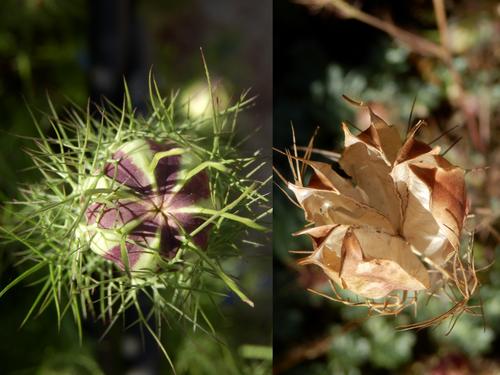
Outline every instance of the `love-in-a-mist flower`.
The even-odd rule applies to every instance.
[[[100,176],[89,180],[86,185],[95,184],[95,189],[113,190],[112,198],[91,203],[86,210],[86,222],[81,231],[87,235],[92,251],[114,262],[122,269],[128,268],[133,271],[155,270],[161,257],[168,260],[174,257],[183,241],[204,222],[197,209],[211,206],[208,174],[204,169],[194,174],[190,173],[202,162],[191,150],[183,148],[172,142],[159,143],[154,141],[141,139],[127,142],[119,146],[109,161],[105,164]],[[207,246],[208,226],[192,237],[193,243],[202,249]]]
[[[237,142],[238,113],[251,102],[244,95],[232,106],[221,108],[213,104],[212,116],[186,116],[181,109],[190,103],[177,103],[182,93],[165,98],[160,96],[158,86],[151,80],[150,115],[137,115],[127,95],[121,109],[111,105],[99,109],[97,116],[75,108],[68,111],[63,121],[55,112],[50,117],[54,138],[39,128],[40,137],[30,155],[41,175],[39,181],[27,185],[20,193],[23,198],[5,207],[11,216],[0,225],[1,241],[9,241],[23,248],[18,259],[23,268],[19,277],[0,289],[0,296],[29,276],[40,289],[25,320],[38,309],[43,312],[53,302],[59,320],[70,312],[79,328],[84,318],[102,319],[110,327],[131,309],[136,310],[137,321],[161,346],[160,333],[168,324],[182,320],[181,329],[185,330],[187,322],[197,332],[213,332],[214,326],[205,312],[206,306],[219,302],[229,290],[248,306],[254,304],[223,266],[228,258],[241,256],[247,245],[259,243],[261,239],[248,237],[252,230],[266,231],[262,222],[270,212],[268,195],[262,191],[271,179],[257,177],[265,167],[258,150],[244,151]],[[214,102],[213,93],[208,90],[209,99]],[[141,297],[147,298],[148,304],[142,305]]]
[[[344,123],[344,148],[339,161],[340,167],[350,178],[341,177],[329,164],[300,159],[314,172],[308,183],[302,183],[302,177],[289,184],[310,225],[298,233],[310,235],[315,249],[312,253],[298,262],[303,265],[318,265],[335,284],[360,296],[370,299],[382,298],[396,291],[415,292],[432,289],[432,282],[438,279],[431,274],[443,274],[444,280],[452,280],[454,260],[459,253],[461,234],[467,211],[467,202],[463,169],[453,165],[440,154],[440,147],[432,147],[414,138],[422,123],[417,124],[403,141],[394,126],[389,125],[371,111],[371,125],[358,135],[353,135]],[[468,275],[466,281],[458,285],[465,288],[468,282]]]

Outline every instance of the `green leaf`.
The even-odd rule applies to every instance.
[[[42,261],[25,271],[5,287],[0,293],[0,298],[9,290],[26,278],[36,272],[43,267],[47,265],[47,261]]]

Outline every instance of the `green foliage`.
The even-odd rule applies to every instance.
[[[406,54],[404,47],[394,47],[389,49],[385,57],[386,61],[385,70],[376,74],[367,76],[365,71],[353,69],[347,71],[341,66],[333,64],[328,67],[324,81],[315,81],[311,86],[311,93],[315,100],[322,103],[331,110],[335,108],[344,119],[352,121],[354,108],[341,98],[343,94],[353,98],[359,98],[366,102],[378,102],[391,103],[391,107],[396,108],[394,114],[400,116],[399,120],[404,124],[407,120],[413,103],[413,97],[417,97],[418,101],[417,111],[420,116],[425,116],[438,106],[443,94],[439,86],[432,84],[425,84],[416,78],[411,78],[402,80],[398,80],[398,70],[405,72],[406,62],[391,63],[390,57],[392,52],[396,54]]]
[[[100,109],[101,118],[92,117],[88,111],[71,110],[63,121],[54,110],[49,119],[55,137],[47,137],[38,124],[40,138],[35,140],[38,148],[30,151],[31,158],[42,175],[40,182],[28,185],[22,189],[23,200],[13,202],[7,209],[12,221],[0,227],[4,242],[20,245],[22,249],[16,256],[21,270],[20,275],[2,289],[0,297],[22,281],[29,281],[39,286],[40,292],[33,302],[23,323],[35,312],[39,314],[50,306],[54,305],[59,324],[65,315],[71,314],[82,338],[82,319],[89,317],[110,322],[106,333],[128,309],[135,309],[139,317],[138,323],[155,338],[169,362],[173,365],[171,357],[161,344],[162,322],[173,321],[182,327],[186,324],[194,330],[213,335],[212,340],[217,340],[215,329],[206,307],[217,303],[229,290],[249,305],[254,305],[233,278],[221,267],[225,258],[238,256],[240,246],[250,229],[266,230],[261,223],[270,212],[268,196],[259,192],[270,180],[259,181],[251,177],[266,164],[259,160],[259,151],[242,156],[234,136],[239,112],[251,102],[243,95],[237,104],[221,111],[213,111],[213,118],[187,118],[176,114],[180,107],[189,103],[176,103],[177,94],[165,99],[160,96],[155,82],[151,81],[151,116],[143,118],[135,115],[127,93],[122,109],[110,104],[108,109]],[[87,242],[79,235],[78,228],[91,201],[113,201],[119,195],[128,192],[118,189],[97,189],[87,183],[89,177],[101,172],[115,146],[134,139],[152,139],[159,142],[171,140],[206,161],[188,176],[203,168],[209,173],[213,205],[214,209],[199,212],[206,221],[191,233],[184,233],[186,238],[180,250],[172,260],[162,262],[160,271],[149,271],[138,280],[127,273],[117,272],[113,265],[91,251]],[[196,232],[210,223],[212,227],[207,251],[199,249],[192,239]],[[195,131],[204,122],[210,123],[214,133],[200,138]],[[144,308],[138,299],[141,294],[152,304],[150,308]]]
[[[16,294],[8,294],[2,298],[2,309],[0,309],[0,319],[7,324],[2,324],[2,334],[5,339],[0,342],[0,349],[2,361],[2,374],[26,375],[31,374],[66,374],[70,373],[76,375],[103,374],[96,362],[93,354],[95,343],[90,337],[81,345],[78,339],[78,333],[74,328],[74,324],[69,316],[63,318],[58,335],[54,333],[54,327],[52,316],[55,312],[53,308],[48,308],[50,313],[38,316],[23,327],[21,335],[19,329],[20,316],[26,312],[26,307],[30,305],[36,296],[34,288],[30,288]],[[32,350],[33,345],[36,345],[36,350]]]
[[[272,353],[272,347],[242,346],[238,348],[239,354],[234,352],[234,350],[226,346],[222,346],[212,345],[209,338],[191,335],[183,342],[183,346],[179,349],[175,366],[179,374],[194,375],[216,375],[221,373],[231,375],[260,375],[269,374],[271,369]]]
[[[80,0],[69,2],[60,0],[40,1],[25,1],[7,0],[0,3],[0,64],[1,68],[0,91],[0,110],[2,114],[1,127],[6,132],[20,136],[33,136],[36,132],[27,110],[26,102],[34,109],[46,104],[46,91],[50,92],[56,106],[59,107],[64,97],[69,97],[80,104],[86,101],[86,80],[81,68],[82,60],[82,51],[87,41],[80,31],[86,27],[84,2]],[[0,167],[3,177],[0,182],[0,191],[10,196],[16,193],[15,183],[18,179],[18,171],[30,165],[29,158],[17,151],[28,144],[24,138],[8,136],[4,134],[0,139]]]
[[[335,373],[355,373],[357,369],[363,365],[370,357],[372,349],[372,346],[369,339],[363,336],[358,332],[348,334],[341,331],[340,327],[335,327],[332,332],[334,337],[329,354],[330,362],[331,360],[330,366]]]
[[[91,62],[88,49],[89,17],[88,11],[90,2],[85,0],[6,0],[0,2],[0,109],[1,113],[0,162],[0,226],[5,227],[20,215],[20,205],[14,205],[11,213],[3,209],[6,202],[19,197],[19,182],[37,182],[42,176],[23,149],[33,148],[33,139],[38,133],[30,114],[31,110],[45,136],[57,137],[50,122],[57,122],[52,115],[45,115],[48,94],[60,122],[70,122],[77,115],[85,121],[87,110],[81,109],[88,101],[88,75]],[[67,304],[69,297],[64,292],[74,281],[68,282],[66,267],[60,272],[55,266],[52,278],[47,264],[14,286],[16,278],[36,263],[36,256],[31,256],[22,242],[1,240],[0,253],[0,290],[9,285],[13,286],[0,299],[1,330],[7,338],[0,350],[1,373],[9,374],[21,369],[30,374],[43,365],[46,370],[76,371],[74,367],[61,363],[71,361],[72,355],[80,350],[91,359],[113,340],[118,345],[122,335],[121,328],[133,322],[119,319],[98,347],[93,347],[88,327],[93,320],[92,311],[87,311],[87,319],[81,313],[83,346],[78,343],[78,329],[73,317],[77,310]],[[226,87],[255,87],[254,69],[244,55],[247,42],[253,38],[242,34],[238,20],[222,21],[224,27],[219,26],[219,15],[212,16],[211,24],[198,20],[208,18],[207,13],[213,9],[192,1],[177,0],[168,2],[149,1],[135,2],[138,18],[145,20],[147,42],[154,56],[153,66],[162,86],[188,88],[189,81],[206,82],[200,75],[200,60],[199,45],[203,46],[213,71],[220,73],[213,78],[216,93],[221,79]],[[217,235],[209,250],[212,265],[230,277],[227,282],[233,283],[257,305],[253,310],[239,299],[208,265],[200,270],[207,288],[194,292],[200,295],[199,302],[184,305],[190,312],[203,310],[220,337],[232,338],[229,345],[239,346],[243,343],[265,344],[270,341],[271,280],[260,277],[265,271],[269,278],[271,265],[270,252],[260,242],[266,235],[240,223],[220,216],[215,222],[220,223],[224,236]],[[170,319],[162,324],[162,342],[167,344],[169,354],[174,357],[184,338],[173,333],[193,330],[193,323],[174,310],[165,309],[161,312]],[[260,142],[238,144],[254,130],[234,132],[233,143],[240,151],[236,156],[248,159],[237,173],[244,177],[264,161],[261,153],[253,151]],[[182,122],[184,127],[197,126],[198,141],[206,147],[213,132],[213,120],[209,117],[204,120],[187,119],[185,99],[177,97],[176,121]],[[110,373],[124,373],[120,359],[121,351],[114,351],[105,358],[107,363],[115,363]],[[106,284],[106,276],[115,277],[118,271],[110,266],[105,276],[91,280],[89,287]],[[253,114],[245,113],[236,122],[247,129],[254,129]],[[229,214],[248,218],[248,210],[258,205],[254,202],[247,207],[235,207]],[[54,362],[43,363],[42,348],[54,348],[48,352],[61,354]],[[245,326],[237,325],[229,331],[227,327],[243,317],[255,327],[249,335]],[[81,291],[96,298],[95,309],[106,302],[95,288]],[[268,207],[268,202],[259,212],[259,224],[266,224]],[[118,284],[110,284],[109,295],[116,297],[121,293]],[[46,226],[51,216],[40,213],[41,221],[36,227]],[[56,298],[62,298],[59,304],[60,328],[58,333],[58,315],[55,305]],[[222,345],[210,332],[210,345]],[[250,179],[267,174],[268,170],[258,170]],[[196,320],[209,330],[199,312]],[[239,99],[232,89],[229,93],[233,102]],[[61,294],[54,293],[53,284],[60,285]],[[69,259],[70,255],[59,250],[60,258]],[[252,166],[245,164],[254,158],[259,161]],[[225,132],[220,138],[225,142],[230,132]],[[198,22],[197,27],[185,28],[194,21]],[[84,306],[85,297],[74,307]],[[206,296],[202,294],[207,290],[216,292]],[[58,145],[51,144],[52,151],[57,151]],[[75,133],[68,131],[68,137],[73,138]],[[170,373],[171,369],[165,366],[164,373]],[[108,324],[109,318],[98,316]],[[40,284],[29,284],[45,278]],[[233,355],[238,358],[241,354],[236,350]],[[149,307],[144,309],[147,316],[150,312]],[[64,241],[59,248],[66,250]],[[25,256],[22,263],[18,255]]]
[[[448,334],[449,328],[445,325],[438,326],[435,330],[432,331],[432,338],[442,347],[452,351],[460,351],[472,357],[485,354],[491,349],[491,345],[494,339],[495,333],[491,328],[485,327],[479,319],[465,315],[463,315],[454,327],[452,331]]]
[[[392,322],[383,318],[374,318],[367,321],[364,326],[370,339],[371,345],[371,352],[370,359],[375,366],[387,369],[396,369],[400,367],[411,359],[412,349],[416,340],[414,332],[403,332],[395,331]]]

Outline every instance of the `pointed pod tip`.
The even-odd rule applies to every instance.
[[[343,132],[344,132],[344,148],[346,148],[352,145],[353,144],[358,142],[357,138],[352,134],[346,122],[342,122],[341,124]]]
[[[313,264],[313,263],[310,258],[311,257],[306,257],[298,260],[296,264],[300,266],[303,266]]]
[[[351,104],[359,107],[363,107],[367,105],[364,102],[355,100],[344,94],[342,94],[342,98],[347,101],[347,102]]]
[[[318,251],[314,251],[313,253],[305,257],[301,258],[296,261],[296,264],[300,266],[314,265],[318,265],[321,266],[321,262],[319,261],[317,257],[318,255]]]

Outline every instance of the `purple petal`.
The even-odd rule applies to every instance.
[[[165,225],[161,228],[160,247],[160,252],[162,256],[168,259],[173,258],[177,252],[181,244],[179,230],[169,225]]]
[[[192,218],[182,226],[183,230],[181,230],[175,225],[166,225],[162,227],[161,232],[160,249],[161,255],[167,258],[173,258],[179,249],[181,242],[181,238],[185,232],[187,235],[201,225],[205,220],[203,219],[190,217]],[[201,232],[194,236],[193,241],[196,245],[203,249],[206,248],[208,241],[208,235],[210,226],[206,227]]]
[[[140,246],[132,243],[126,242],[125,245],[127,250],[129,267],[131,269],[133,269],[135,265],[144,251],[144,249]],[[104,256],[104,258],[114,262],[118,265],[120,269],[124,270],[125,268],[122,257],[121,250],[121,246],[117,245],[110,249]]]
[[[208,199],[210,195],[209,186],[209,181],[207,173],[203,171],[194,176],[188,181],[185,184],[175,195],[167,197],[169,209],[173,209],[180,208],[193,205],[197,202],[204,199]]]
[[[179,170],[180,166],[180,156],[170,156],[168,157],[164,157],[159,160],[154,172],[156,181],[158,188],[158,193],[163,193],[167,192],[172,189],[176,182],[177,174]],[[172,144],[160,144],[152,141],[148,141],[149,146],[154,153],[162,152],[170,150],[178,146]]]
[[[87,217],[87,222],[92,225],[97,219],[98,221],[99,227],[109,229],[126,224],[133,220],[139,219],[147,214],[146,209],[142,203],[129,201],[119,200],[114,207],[109,207],[103,204],[97,203],[98,204],[93,204],[88,208],[86,213]]]
[[[152,191],[151,183],[141,168],[135,165],[130,156],[122,151],[119,150],[113,154],[112,159],[118,162],[107,163],[104,168],[105,175],[126,186],[140,193],[147,194]]]
[[[171,254],[173,251],[173,256],[177,251],[180,244],[180,238],[185,233],[188,235],[204,223],[206,219],[198,217],[193,214],[183,213],[169,213],[168,225],[162,228],[162,236],[165,235],[165,239],[166,241],[161,245],[162,253],[166,253]],[[210,225],[194,236],[193,241],[196,245],[203,249],[206,248],[208,241],[208,234],[210,229]],[[163,233],[164,229],[166,233]]]
[[[129,233],[128,239],[138,242],[144,243],[147,248],[153,245],[151,243],[156,236],[159,229],[159,223],[151,219],[146,219]]]
[[[100,203],[94,203],[90,205],[89,205],[85,213],[87,220],[88,225],[94,224],[98,217],[101,212],[102,206],[104,206]]]
[[[166,157],[159,160],[154,172],[154,177],[159,190],[153,193],[151,177],[133,162],[133,152],[129,154],[119,150],[112,156],[116,163],[107,163],[103,171],[107,176],[136,191],[141,197],[139,201],[121,200],[116,200],[113,205],[102,203],[93,203],[86,210],[87,224],[97,223],[99,227],[107,229],[118,229],[133,221],[137,221],[137,225],[128,233],[125,243],[129,260],[129,266],[133,270],[141,255],[148,251],[159,251],[163,257],[172,258],[181,246],[183,234],[189,234],[206,220],[193,214],[175,212],[180,208],[192,206],[201,200],[208,199],[210,195],[209,186],[209,177],[205,171],[198,173],[185,183],[177,193],[170,192],[172,188],[179,183],[178,174],[181,164],[181,155]],[[104,257],[114,262],[124,270],[120,244],[108,249]],[[147,141],[149,148],[153,153],[168,151],[178,146],[171,143],[162,144],[151,141]],[[193,237],[194,244],[202,248],[206,248],[208,240],[209,226]],[[159,249],[153,248],[158,234],[160,238]],[[155,207],[161,207],[164,214],[159,214]]]

